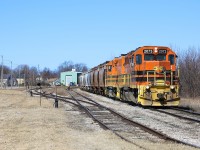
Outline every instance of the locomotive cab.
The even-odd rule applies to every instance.
[[[176,70],[175,60],[176,56],[174,52],[170,49],[166,47],[144,47],[144,48],[140,50],[136,56],[141,56],[141,60],[140,61],[138,60],[139,63],[136,62],[136,76],[135,76],[137,83],[137,87],[139,91],[137,103],[138,103],[144,106],[177,106],[179,102],[180,98],[178,93],[179,89],[178,80],[179,76]],[[137,73],[140,72],[140,74]]]

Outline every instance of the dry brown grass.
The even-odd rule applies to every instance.
[[[48,88],[42,87],[42,91],[46,93],[51,94],[49,93],[56,94],[57,92],[58,95],[67,96],[68,96],[67,92],[66,91],[66,87],[60,86],[56,86],[58,87],[49,87],[51,88],[47,87]]]
[[[178,106],[185,107],[186,107],[198,112],[200,112],[200,98],[194,98],[196,99],[188,98],[181,98],[180,105]]]

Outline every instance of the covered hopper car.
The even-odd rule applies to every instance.
[[[83,73],[79,78],[80,87],[85,90],[95,93],[118,99],[127,101],[131,101],[137,104],[145,106],[177,106],[180,100],[179,93],[179,70],[176,66],[177,62],[177,55],[170,48],[163,46],[144,46],[136,49],[126,54],[123,54],[119,57],[115,57],[112,61],[107,61],[93,68],[87,72]]]

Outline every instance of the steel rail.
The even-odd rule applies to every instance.
[[[191,114],[198,115],[200,116],[200,113],[195,112],[183,109],[184,108],[171,107],[170,108],[170,109],[177,110]]]
[[[200,123],[200,120],[195,119],[187,117],[186,117],[179,115],[168,112],[161,110],[151,108],[150,110],[156,111],[162,113],[175,117],[177,117],[177,118],[186,120],[195,122]]]
[[[94,121],[98,122],[103,129],[110,130],[111,131],[116,135],[122,139],[130,143],[131,143],[140,148],[145,150],[148,148],[142,147],[142,146],[132,142],[132,141],[129,140],[125,138],[113,130],[100,120],[94,116],[88,108],[84,106],[79,102],[78,101],[72,94],[68,91],[68,92],[72,97],[76,102],[77,100],[77,103],[81,104],[80,105],[86,112],[91,118],[93,118]],[[91,103],[96,106],[97,105],[98,107],[102,105],[99,105],[98,103],[94,102],[95,103]]]
[[[72,99],[66,97],[58,96],[57,97],[58,100],[73,104],[74,105],[85,110],[86,113],[90,116],[97,122],[105,129],[110,130],[119,137],[124,140],[130,143],[132,143],[137,146],[143,149],[147,149],[125,138],[119,134],[117,133],[106,125],[101,121],[94,116],[87,107],[83,106],[79,101],[93,105],[104,108],[104,109],[108,110],[112,113],[118,116],[119,116],[128,122],[132,124],[137,126],[143,130],[156,136],[162,139],[173,142],[178,143],[179,143],[190,146],[197,148],[200,148],[200,147],[195,145],[178,140],[170,137],[164,134],[154,130],[146,126],[132,120],[120,114],[112,109],[111,109],[100,104],[90,98],[87,97],[73,90],[73,92],[74,92],[88,100],[94,103],[87,102],[83,100],[77,99],[70,93],[69,94],[71,95]],[[55,99],[55,96],[57,95],[47,94],[42,93],[42,96],[45,97]],[[34,90],[38,93],[34,93],[32,94],[39,95],[41,94],[41,92],[36,91],[39,88],[35,88]],[[70,101],[68,101],[65,99],[75,100],[77,104],[74,103]],[[29,91],[31,91],[30,89]]]
[[[198,148],[200,148],[200,147],[186,142],[170,137],[164,134],[154,130],[155,129],[152,129],[146,126],[132,120],[126,117],[121,114],[120,114],[112,109],[111,109],[100,104],[96,102],[90,98],[87,97],[75,91],[73,92],[75,92],[81,96],[95,103],[99,106],[104,108],[119,116],[120,116],[129,122],[134,124],[136,125],[145,131],[157,136],[161,138],[162,139],[173,142],[182,144],[193,147]]]

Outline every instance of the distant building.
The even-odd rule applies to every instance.
[[[51,86],[60,85],[61,85],[60,80],[61,79],[55,78],[50,78],[49,80],[48,78],[48,82]]]
[[[21,86],[19,85],[24,85],[25,81],[24,83],[24,78],[17,78],[18,85]]]
[[[10,74],[4,74],[3,77],[3,86],[12,86],[10,85],[14,86],[18,86],[18,82],[15,76],[11,76]]]
[[[79,83],[78,82],[78,78],[81,74],[81,72],[75,72],[75,71],[73,68],[72,71],[65,72],[61,72],[60,74],[60,78],[61,84],[66,86],[73,85],[78,85]]]

